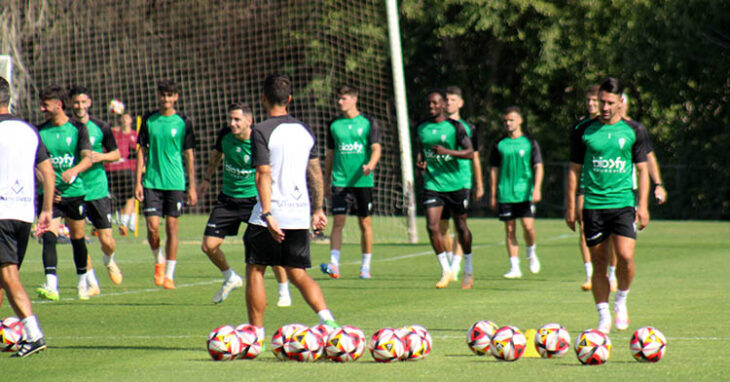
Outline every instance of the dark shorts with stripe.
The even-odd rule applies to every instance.
[[[614,209],[584,209],[582,214],[584,231],[587,245],[591,247],[599,244],[606,240],[612,234],[627,237],[632,239],[636,239],[637,235],[635,223],[635,216],[636,214],[634,206]]]
[[[271,235],[266,227],[253,224],[249,224],[244,234],[243,240],[245,247],[245,260],[247,264],[251,264],[271,266],[278,265],[296,268],[306,269],[311,267],[310,250],[310,233],[308,229],[284,229],[285,237],[282,243],[278,243]]]
[[[111,221],[112,215],[111,199],[107,197],[94,200],[85,201],[86,215],[96,229],[110,229],[112,225]]]
[[[20,268],[24,258],[30,234],[31,227],[31,223],[7,219],[9,220],[0,220],[0,264],[15,264]]]
[[[149,189],[145,188],[144,191],[143,212],[144,216],[163,216],[178,217],[181,215],[185,200],[185,192],[177,190],[167,190]]]
[[[498,217],[500,221],[509,221],[514,220],[520,218],[535,218],[535,205],[530,201],[526,201],[519,203],[498,203]]]
[[[333,215],[340,215],[347,214],[349,209],[350,215],[356,215],[359,217],[367,217],[372,215],[373,209],[372,187],[332,187],[332,207],[331,211]]]
[[[62,198],[61,201],[53,203],[53,218],[65,218],[73,220],[84,220],[86,216],[86,210],[83,196],[76,197]],[[43,198],[40,194],[36,199],[36,212],[39,214],[42,209]]]
[[[450,192],[439,192],[426,189],[423,195],[423,205],[424,209],[439,207],[443,206],[445,211],[447,208],[451,214],[458,215],[466,214],[468,206],[470,190],[466,188]],[[443,218],[443,210],[442,212],[442,220]]]
[[[220,238],[227,236],[236,236],[242,222],[247,223],[251,215],[253,208],[257,201],[256,197],[244,198],[234,198],[220,193],[216,204],[212,210],[204,232],[204,236],[210,236]]]

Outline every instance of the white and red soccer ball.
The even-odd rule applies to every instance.
[[[499,329],[498,325],[491,321],[485,320],[474,322],[467,332],[467,343],[470,349],[476,354],[481,356],[490,353],[490,347],[491,339],[495,332]]]
[[[305,327],[294,332],[284,343],[284,350],[288,358],[300,362],[315,362],[323,356],[325,347],[325,341],[319,333],[311,328]]]
[[[503,326],[496,331],[492,337],[490,343],[490,351],[495,358],[506,361],[515,361],[522,357],[526,349],[526,338],[522,332],[517,327],[511,326]]]
[[[589,329],[580,333],[575,342],[574,347],[577,357],[582,364],[593,365],[600,365],[606,363],[610,358],[611,350],[612,346],[610,338],[602,332],[595,329]]]
[[[369,341],[368,348],[376,362],[388,363],[399,360],[402,358],[405,351],[402,339],[397,334],[396,329],[390,328],[382,328],[374,333]]]
[[[294,323],[296,324],[290,324],[284,325],[278,329],[273,333],[271,343],[272,351],[278,359],[283,360],[289,360],[289,358],[284,347],[285,344],[294,333],[299,330],[308,327],[302,324]]]
[[[116,115],[121,115],[125,112],[125,107],[124,103],[119,100],[115,99],[112,99],[109,103],[108,108],[109,112]]]
[[[539,328],[535,335],[534,341],[537,352],[544,358],[556,358],[564,356],[570,349],[571,345],[571,340],[569,332],[562,326],[556,323],[549,323]]]
[[[209,333],[207,341],[207,347],[209,355],[216,361],[225,361],[235,359],[241,352],[241,344],[240,339],[234,327],[230,325],[224,325],[214,329]]]
[[[666,350],[667,341],[663,333],[656,328],[649,326],[638,329],[632,336],[630,342],[630,349],[632,354],[635,359],[641,362],[650,362],[654,363],[660,361]]]
[[[400,360],[418,360],[424,358],[430,354],[432,346],[432,338],[429,332],[423,326],[417,325],[403,326],[395,331],[403,342],[404,352]]]
[[[23,330],[24,328],[21,320],[15,317],[8,317],[0,321],[0,351],[7,352],[14,352],[18,350],[20,342],[23,336]]]
[[[263,334],[264,333],[263,328],[257,328],[256,326],[245,323],[236,327],[235,330],[241,344],[241,350],[237,358],[240,359],[253,359],[260,355],[263,350],[265,338]]]
[[[334,330],[328,336],[325,346],[325,351],[327,359],[340,363],[355,361],[363,355],[367,341],[362,330],[352,326],[346,325]]]

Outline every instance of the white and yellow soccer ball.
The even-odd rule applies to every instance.
[[[397,329],[396,332],[403,342],[404,348],[404,353],[401,358],[403,360],[418,360],[424,358],[430,354],[432,346],[432,337],[426,328],[420,325],[409,325]]]
[[[580,333],[575,342],[574,347],[577,357],[582,364],[591,365],[600,365],[606,363],[610,358],[611,350],[612,346],[610,338],[602,332],[595,329],[589,329]]]
[[[335,362],[341,363],[355,361],[363,355],[366,344],[366,339],[364,333],[358,328],[346,325],[334,330],[328,336],[325,347],[326,357]]]
[[[7,352],[14,352],[18,350],[20,340],[22,339],[24,327],[21,320],[16,317],[8,317],[0,321],[0,351]]]
[[[538,329],[534,339],[536,348],[541,357],[546,358],[556,358],[564,356],[570,349],[571,344],[571,340],[569,332],[564,327],[557,323],[550,323],[545,325],[544,325]]]
[[[230,325],[223,325],[212,330],[209,334],[207,342],[207,350],[211,357],[216,361],[226,361],[235,359],[241,353],[241,343],[234,327]]]
[[[526,349],[526,338],[522,332],[515,326],[503,326],[497,330],[491,338],[490,347],[490,351],[495,358],[506,361],[515,361],[522,357]]]
[[[307,327],[308,326],[298,323],[284,325],[279,328],[273,333],[271,342],[272,350],[276,357],[281,360],[289,360],[289,358],[284,347],[284,345],[288,340],[296,331]]]
[[[636,360],[643,362],[650,362],[655,363],[662,359],[666,351],[667,340],[661,331],[651,326],[647,326],[638,329],[632,336],[630,342],[630,349],[633,356]]]
[[[112,99],[109,103],[108,108],[109,112],[116,115],[121,115],[125,112],[125,107],[124,103],[117,99]]]
[[[382,328],[374,333],[369,342],[368,348],[376,362],[388,363],[399,360],[403,356],[404,350],[403,342],[396,332],[396,330],[392,328]]]
[[[235,328],[237,336],[238,336],[241,344],[241,350],[238,356],[239,359],[255,359],[263,350],[265,337],[263,335],[263,328],[257,328],[256,326],[245,323],[240,325]]]
[[[491,339],[495,332],[499,329],[498,325],[491,321],[485,320],[474,322],[474,324],[467,330],[467,343],[472,352],[478,355],[484,355],[490,353],[490,347]]]
[[[284,344],[284,349],[289,359],[301,362],[315,362],[323,356],[325,347],[325,341],[319,333],[308,327],[305,327],[294,332]]]

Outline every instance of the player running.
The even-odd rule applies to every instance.
[[[458,158],[473,159],[474,151],[465,127],[460,123],[446,116],[446,94],[440,90],[432,90],[427,96],[430,118],[417,127],[417,142],[420,147],[416,167],[424,171],[424,183],[423,204],[425,210],[430,241],[442,270],[442,276],[436,285],[438,289],[447,287],[452,278],[452,269],[446,255],[446,247],[439,228],[441,217],[444,209],[449,209],[454,220],[458,238],[464,252],[464,280],[471,279],[473,275],[471,244],[472,240],[471,232],[468,227],[466,210],[468,205],[469,191],[465,188]]]
[[[201,249],[221,272],[224,278],[221,288],[213,298],[214,303],[222,303],[233,290],[243,286],[243,280],[228,263],[221,247],[225,236],[237,236],[241,222],[248,222],[253,208],[256,202],[255,170],[252,165],[251,156],[251,127],[253,119],[251,108],[247,104],[235,103],[228,108],[229,118],[228,126],[219,131],[214,148],[211,152],[206,174],[199,186],[198,195],[202,199],[209,189],[212,177],[223,159],[223,173],[222,190],[206,225]],[[274,272],[279,284],[279,297],[278,306],[291,306],[291,301],[287,279],[283,268],[276,266]]]
[[[162,286],[166,289],[175,289],[174,278],[177,257],[178,241],[178,220],[182,212],[183,203],[193,207],[197,202],[194,156],[195,138],[192,120],[176,110],[175,105],[179,97],[177,84],[166,80],[158,83],[159,110],[146,114],[143,118],[138,137],[139,149],[137,155],[137,164],[135,196],[143,205],[143,211],[147,224],[147,239],[155,260],[154,283],[158,286]],[[165,217],[166,241],[164,254],[160,244],[159,226],[162,217]],[[187,199],[185,201],[185,175],[186,171],[188,180]],[[186,165],[183,169],[183,158]]]
[[[327,307],[319,285],[308,275],[306,268],[311,267],[310,250],[310,225],[316,232],[324,229],[328,221],[323,210],[323,191],[322,174],[313,133],[308,127],[288,114],[287,107],[292,98],[291,82],[288,76],[273,73],[264,80],[262,101],[269,118],[254,127],[252,134],[252,151],[253,165],[256,169],[257,202],[244,235],[246,264],[246,299],[249,323],[259,328],[259,334],[263,336],[263,317],[266,306],[266,296],[263,278],[266,266],[283,265],[289,279],[299,290],[305,300],[317,314],[320,322],[334,328],[338,327],[331,312]]]
[[[361,246],[362,260],[360,272],[360,279],[371,279],[370,265],[372,254],[373,236],[370,217],[373,211],[373,172],[381,156],[380,131],[376,120],[360,113],[357,106],[358,91],[354,86],[346,85],[338,89],[337,103],[342,115],[330,123],[327,133],[327,145],[325,167],[325,193],[331,196],[331,207],[334,220],[330,238],[330,264],[324,263],[320,265],[320,270],[334,279],[340,278],[339,266],[342,241],[342,234],[348,211],[357,215],[361,234]]]
[[[18,351],[11,357],[26,357],[47,348],[44,335],[33,312],[31,302],[21,282],[18,271],[25,255],[35,211],[34,199],[35,193],[36,169],[40,174],[43,191],[36,232],[43,233],[49,229],[52,221],[55,174],[45,147],[34,127],[26,122],[10,115],[10,85],[4,78],[0,77],[0,155],[0,221],[0,286],[7,295],[14,313],[20,318],[23,324],[23,334]]]
[[[540,272],[540,264],[536,251],[536,234],[534,226],[535,212],[535,204],[542,200],[541,188],[544,174],[541,151],[536,140],[525,134],[522,128],[523,116],[518,106],[507,107],[503,115],[504,126],[507,135],[495,143],[490,153],[490,185],[491,189],[490,208],[498,211],[499,220],[505,223],[505,241],[511,269],[503,276],[509,279],[521,278],[518,241],[516,235],[516,219],[520,219],[523,229],[530,272],[535,274]]]
[[[113,283],[118,285],[122,283],[123,276],[115,260],[116,243],[113,237],[111,219],[112,211],[107,178],[103,162],[113,162],[119,160],[120,154],[109,125],[105,121],[89,116],[89,110],[93,104],[88,89],[81,87],[73,87],[70,92],[73,120],[85,125],[88,131],[91,150],[89,157],[92,163],[91,167],[80,174],[86,189],[84,201],[87,216],[96,230],[103,254],[103,262]],[[88,256],[87,267],[87,292],[89,296],[100,295],[99,285],[92,267],[91,258]]]
[[[469,160],[465,159],[459,159],[459,163],[464,181],[464,187],[470,192],[474,184],[474,191],[473,200],[478,201],[483,197],[484,191],[481,162],[479,157],[478,146],[478,134],[476,126],[469,123],[461,118],[460,111],[464,104],[463,94],[461,89],[456,86],[449,86],[446,90],[446,111],[449,118],[458,121],[463,124],[472,142],[472,146],[474,150],[473,158]],[[463,251],[458,241],[453,241],[450,234],[449,229],[450,210],[444,208],[440,223],[440,229],[447,251],[447,257],[451,264],[452,280],[457,281],[461,266]],[[473,285],[473,276],[462,280],[462,289],[470,289]]]
[[[52,85],[43,89],[40,94],[42,114],[48,119],[38,127],[39,134],[49,153],[55,173],[55,190],[53,209],[53,219],[48,230],[41,235],[43,246],[42,254],[46,281],[37,291],[40,297],[54,301],[59,300],[57,269],[57,256],[56,245],[61,218],[65,218],[70,232],[74,261],[78,278],[77,289],[79,300],[89,300],[86,276],[88,255],[84,231],[86,212],[84,201],[86,189],[80,174],[89,168],[92,163],[90,157],[91,148],[87,129],[85,125],[70,119],[64,111],[67,101],[67,92],[59,85]]]
[[[599,316],[598,330],[608,334],[612,325],[608,302],[610,292],[609,281],[605,273],[610,257],[609,241],[619,256],[617,267],[618,287],[614,301],[615,328],[623,331],[629,327],[629,316],[625,301],[635,273],[634,258],[636,239],[636,229],[643,229],[649,222],[648,200],[649,184],[647,157],[649,150],[648,132],[642,125],[632,125],[623,120],[620,111],[623,86],[617,78],[609,78],[601,84],[599,91],[600,113],[598,119],[582,125],[571,135],[571,150],[565,219],[569,228],[575,231],[575,195],[581,175],[585,192],[584,208],[581,217],[595,272],[592,277],[593,294]],[[638,206],[634,198],[631,162],[635,163],[638,180]]]

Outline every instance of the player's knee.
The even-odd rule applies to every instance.
[[[57,242],[57,236],[51,232],[44,232],[41,237],[43,245],[46,246],[55,246]]]

